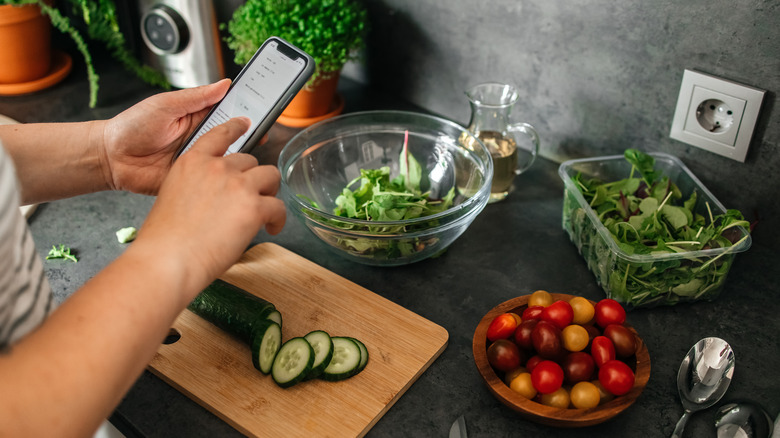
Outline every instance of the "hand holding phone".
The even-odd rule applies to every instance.
[[[234,117],[245,116],[253,121],[248,131],[228,147],[226,154],[246,151],[259,141],[270,128],[284,109],[312,75],[316,64],[309,55],[279,37],[272,37],[265,41],[234,80],[224,98],[214,106],[177,153],[176,158],[187,151],[198,138],[214,127]]]

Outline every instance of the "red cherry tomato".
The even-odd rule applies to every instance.
[[[635,377],[633,372],[630,367],[620,360],[611,360],[602,365],[599,370],[599,381],[606,391],[616,396],[626,395],[634,386]]]
[[[563,357],[565,353],[562,342],[561,331],[556,325],[546,321],[539,321],[533,329],[531,335],[533,346],[538,355],[542,356],[543,358],[557,360]]]
[[[550,322],[556,325],[561,330],[572,323],[574,314],[571,305],[567,302],[559,299],[543,309],[541,316],[542,320]]]
[[[544,360],[535,366],[531,374],[532,384],[537,391],[543,394],[548,394],[556,391],[562,386],[564,375],[562,368],[555,362],[548,360]]]
[[[612,299],[603,299],[597,303],[595,307],[595,320],[598,325],[603,328],[610,324],[615,324],[622,325],[626,319],[626,312],[620,303]]]
[[[613,343],[616,353],[616,357],[623,358],[629,357],[635,354],[637,347],[636,337],[634,336],[633,332],[623,325],[611,324],[604,328],[604,336],[608,337]]]
[[[536,355],[530,358],[526,363],[525,367],[528,372],[532,372],[535,367],[541,362],[545,360],[545,359],[538,355]]]
[[[518,347],[511,341],[504,339],[499,339],[491,344],[487,350],[487,355],[488,361],[492,367],[500,371],[508,371],[518,367],[521,363],[521,353]]]
[[[503,313],[495,317],[490,324],[487,331],[487,339],[492,342],[501,339],[506,339],[512,336],[517,326],[517,320],[509,313]]]
[[[528,350],[533,349],[533,345],[531,335],[533,330],[539,321],[540,320],[534,319],[530,319],[528,320],[524,320],[517,328],[514,333],[514,340],[516,344],[520,347]]]
[[[522,313],[521,317],[523,321],[531,319],[541,319],[541,315],[545,307],[539,306],[528,306]]]
[[[591,346],[591,354],[597,367],[602,367],[607,362],[615,359],[616,355],[614,346],[611,340],[604,336],[598,336],[593,339]]]
[[[595,370],[595,363],[593,358],[588,354],[584,352],[574,352],[567,355],[562,364],[562,368],[564,372],[565,381],[572,385],[582,381],[589,381],[591,378]]]

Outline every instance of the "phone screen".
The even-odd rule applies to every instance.
[[[186,152],[198,138],[214,127],[234,117],[245,116],[251,120],[251,128],[230,146],[225,155],[238,152],[248,139],[305,69],[307,60],[275,41],[269,41],[250,61],[241,72],[221,102],[210,112],[205,121],[180,153]]]

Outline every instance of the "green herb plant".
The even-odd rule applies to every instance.
[[[409,224],[387,224],[386,222],[401,221],[429,216],[445,211],[452,206],[455,196],[455,190],[453,186],[442,199],[430,199],[430,192],[421,192],[422,167],[408,149],[408,133],[406,131],[400,157],[399,174],[394,178],[390,179],[390,168],[386,166],[376,169],[360,169],[360,176],[349,182],[336,199],[333,212],[336,216],[369,221],[362,230],[377,237],[339,237],[336,243],[344,249],[353,253],[373,257],[395,258],[412,254],[435,242],[435,237],[424,240],[414,237],[390,240],[386,238],[436,226],[437,221]],[[311,213],[312,217],[325,224],[346,230],[354,229],[354,224],[331,219]],[[315,208],[320,208],[317,204],[302,195],[297,196],[307,201]],[[375,226],[369,222],[378,222]]]
[[[632,165],[628,178],[607,182],[578,173],[573,179],[575,184],[619,248],[627,257],[616,257],[572,194],[567,192],[564,204],[564,226],[601,284],[612,298],[634,307],[647,306],[713,298],[719,293],[731,265],[733,257],[729,250],[748,238],[749,224],[738,210],[729,209],[725,213],[713,215],[709,203],[700,204],[697,191],[693,191],[685,197],[674,182],[654,169],[655,158],[635,149],[627,149],[623,157]],[[718,248],[727,248],[716,255],[706,257],[700,251]],[[649,261],[637,262],[635,256],[652,255]]]
[[[150,85],[159,86],[165,89],[169,89],[170,85],[162,73],[148,66],[142,65],[138,59],[127,50],[125,38],[118,26],[116,11],[116,6],[113,0],[66,0],[76,15],[82,18],[86,25],[88,38],[103,43],[115,59],[121,63],[125,68]],[[36,5],[40,7],[42,13],[48,16],[54,28],[70,37],[85,61],[90,88],[89,105],[92,109],[96,106],[99,87],[99,77],[96,72],[87,41],[71,20],[48,2],[44,0],[0,0],[0,4],[21,5]]]
[[[228,47],[234,51],[234,61],[240,65],[246,64],[261,44],[271,36],[281,37],[311,55],[316,63],[316,69],[306,86],[312,86],[322,79],[326,79],[339,70],[349,61],[358,58],[357,50],[364,46],[367,27],[367,13],[361,0],[249,0],[244,4],[236,9],[227,26],[230,35],[225,39]]]
[[[54,244],[46,257],[47,260],[52,259],[62,259],[69,260],[75,263],[78,262],[76,256],[71,253],[71,249],[62,243],[59,248]]]

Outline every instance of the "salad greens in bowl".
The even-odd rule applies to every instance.
[[[282,196],[289,210],[320,240],[339,255],[359,263],[377,266],[396,266],[416,262],[439,254],[461,235],[484,208],[489,198],[493,167],[489,152],[482,142],[460,125],[435,116],[403,111],[368,111],[339,116],[308,127],[291,139],[281,152],[278,163],[282,178]]]
[[[650,307],[702,300],[712,301],[720,294],[736,254],[747,250],[751,245],[748,223],[739,211],[725,208],[678,158],[664,153],[644,153],[635,149],[627,149],[623,155],[571,160],[560,164],[559,173],[565,185],[563,205],[563,226],[608,297],[624,304],[627,308]]]

